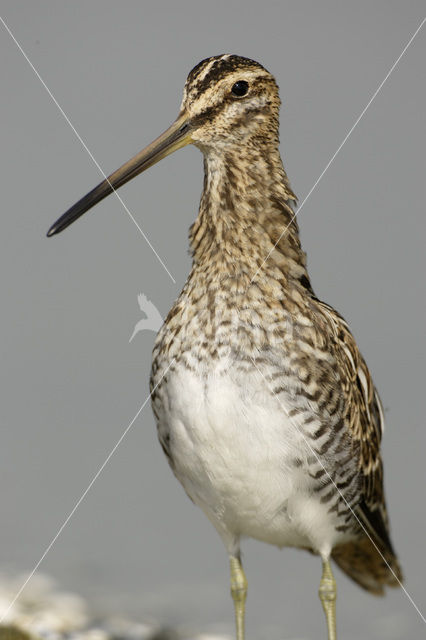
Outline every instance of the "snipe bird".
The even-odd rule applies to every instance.
[[[172,152],[192,142],[203,152],[205,176],[198,217],[190,230],[193,269],[159,333],[154,346],[151,381],[152,406],[157,422],[159,439],[173,471],[190,498],[202,509],[222,538],[230,558],[231,592],[234,603],[238,640],[244,639],[244,617],[247,583],[240,559],[240,538],[251,537],[280,547],[287,546],[303,548],[321,556],[323,568],[319,594],[326,616],[329,640],[336,639],[335,605],[336,587],[330,564],[331,559],[360,586],[374,594],[383,594],[385,586],[397,586],[403,578],[390,538],[384,497],[380,445],[383,429],[382,406],[368,370],[345,320],[331,307],[317,298],[311,286],[294,213],[296,201],[280,158],[278,133],[280,100],[275,78],[254,60],[228,54],[204,59],[188,75],[178,118],[163,134],[69,209],[49,230],[48,236],[58,233],[107,195]]]

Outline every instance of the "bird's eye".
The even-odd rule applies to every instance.
[[[240,80],[235,83],[232,87],[231,92],[236,96],[241,97],[247,94],[249,86],[247,82],[243,80]]]

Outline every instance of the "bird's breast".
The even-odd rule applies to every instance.
[[[313,480],[317,467],[312,457],[312,449],[299,422],[290,417],[293,405],[272,391],[267,381],[277,369],[272,365],[248,360],[235,360],[230,356],[215,360],[181,359],[171,366],[156,396],[154,406],[158,421],[159,438],[168,455],[174,472],[193,501],[202,508],[224,538],[244,535],[282,546],[286,545],[316,547],[309,532],[314,529],[318,532],[323,524],[327,529],[327,537],[333,525],[326,520],[324,507],[318,507],[318,500],[313,494],[317,481]],[[294,382],[289,378],[279,382],[282,386],[287,385],[290,397]],[[316,426],[311,419],[309,428]]]

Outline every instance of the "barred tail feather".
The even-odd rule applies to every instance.
[[[364,536],[360,540],[339,545],[334,548],[332,554],[332,558],[341,569],[353,580],[359,585],[371,593],[377,595],[384,595],[384,589],[386,586],[391,587],[399,587],[403,579],[402,572],[396,556],[389,548],[385,549],[380,549],[380,553],[368,537]]]

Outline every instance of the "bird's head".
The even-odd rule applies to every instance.
[[[192,143],[208,154],[215,150],[221,152],[227,147],[240,147],[244,145],[254,145],[260,149],[268,142],[278,144],[278,115],[280,103],[276,82],[272,75],[258,63],[250,59],[227,54],[206,59],[191,70],[186,81],[181,109],[177,119],[165,132],[86,195],[61,216],[50,228],[47,235],[51,236],[63,230],[105,197],[174,151]]]

